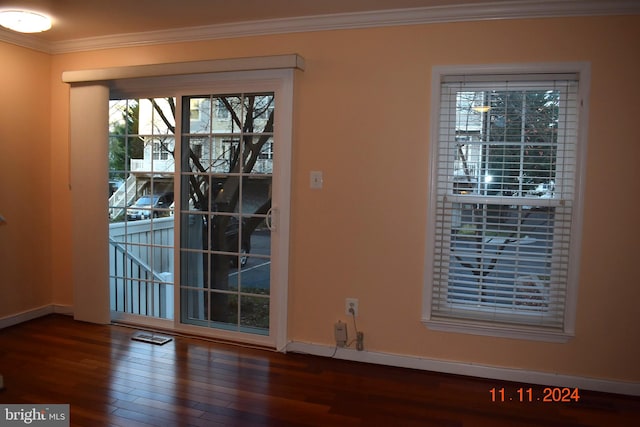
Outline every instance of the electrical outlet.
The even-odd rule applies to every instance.
[[[346,298],[345,303],[345,314],[349,316],[358,316],[358,299],[356,298]],[[350,311],[353,310],[353,313]]]

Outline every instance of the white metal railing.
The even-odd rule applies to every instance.
[[[173,246],[174,219],[171,217],[110,224],[109,247],[109,267],[111,310],[116,312],[169,319],[173,319],[173,295],[174,291],[173,274],[174,269]]]

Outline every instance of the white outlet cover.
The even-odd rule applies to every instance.
[[[351,313],[349,311],[350,307],[351,309],[351,304],[353,304],[354,311],[354,315],[358,317],[358,299],[356,298],[346,298],[345,303],[345,314],[351,317]]]

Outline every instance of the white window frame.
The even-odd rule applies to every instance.
[[[588,93],[590,85],[590,64],[583,62],[565,63],[515,64],[443,66],[434,67],[432,71],[432,82],[430,150],[429,203],[427,217],[427,236],[426,240],[422,322],[430,329],[451,332],[555,342],[566,342],[575,335],[575,326],[582,223],[582,205],[585,173],[588,113]],[[436,213],[438,198],[437,193],[440,143],[441,87],[443,79],[447,76],[500,76],[517,75],[548,76],[548,80],[553,80],[555,75],[569,73],[577,74],[579,83],[578,90],[578,122],[576,148],[576,170],[574,180],[574,194],[571,221],[569,253],[564,310],[564,320],[561,328],[551,328],[505,322],[501,320],[491,320],[461,316],[439,316],[432,307],[434,300],[434,280],[436,252]]]

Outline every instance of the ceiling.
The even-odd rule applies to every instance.
[[[328,15],[399,9],[450,6],[454,5],[487,3],[487,0],[0,0],[0,9],[23,8],[46,13],[53,18],[53,28],[49,31],[30,36],[42,41],[51,43],[119,34],[136,33],[252,21],[259,21],[308,16]],[[515,3],[511,0],[491,0],[491,3]]]

